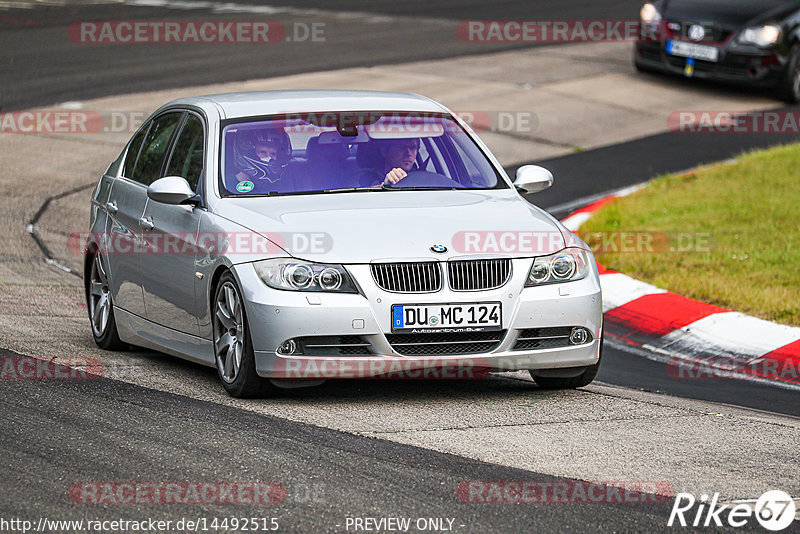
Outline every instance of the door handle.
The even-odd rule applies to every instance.
[[[149,231],[154,229],[154,224],[151,217],[143,217],[139,219],[139,227],[146,231]]]
[[[117,203],[114,201],[108,201],[105,206],[107,211],[112,215],[117,213],[118,209]]]

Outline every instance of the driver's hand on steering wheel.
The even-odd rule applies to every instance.
[[[392,185],[397,183],[401,180],[407,176],[407,172],[400,168],[394,168],[386,174],[385,179],[383,182],[383,185]]]

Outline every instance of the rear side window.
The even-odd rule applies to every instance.
[[[189,114],[180,133],[177,138],[169,164],[166,171],[165,176],[180,176],[186,179],[195,192],[203,169],[204,159],[204,131],[202,122],[197,116]]]
[[[136,134],[131,142],[127,153],[123,170],[123,176],[130,178],[132,175],[139,151],[146,135],[149,129],[149,124],[146,125]]]
[[[142,147],[134,169],[133,174],[130,178],[145,185],[149,185],[158,178],[173,134],[183,113],[181,112],[173,112],[160,116],[153,121]]]

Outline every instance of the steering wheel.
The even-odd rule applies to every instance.
[[[407,176],[398,182],[393,186],[400,187],[443,187],[464,188],[463,185],[441,174],[433,172],[416,170],[408,173]]]

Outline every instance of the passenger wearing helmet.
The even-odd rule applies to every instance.
[[[292,151],[289,137],[283,129],[275,128],[267,128],[255,130],[244,130],[238,133],[234,148],[234,161],[238,171],[235,176],[240,182],[247,180],[260,184],[267,186],[280,180],[291,158]]]

